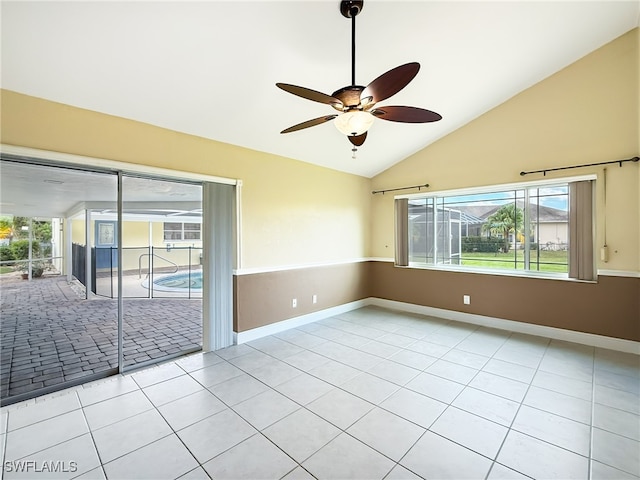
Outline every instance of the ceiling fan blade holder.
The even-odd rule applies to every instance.
[[[307,88],[284,83],[276,83],[276,86],[285,91],[294,95],[313,101],[330,105],[339,110],[342,110],[343,106],[342,102],[338,98]]]

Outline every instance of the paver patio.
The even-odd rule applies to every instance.
[[[28,282],[12,276],[3,276],[0,281],[1,334],[0,339],[0,397],[4,400],[8,397],[24,394],[109,370],[117,367],[117,300],[97,297],[87,300],[63,276],[41,277]],[[202,299],[155,298],[151,299],[124,299],[124,354],[125,366],[131,366],[184,351],[192,351],[202,346]]]

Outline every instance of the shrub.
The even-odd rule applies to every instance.
[[[9,246],[13,254],[13,259],[18,260],[23,260],[29,258],[29,240],[17,240],[12,242]],[[32,254],[34,258],[38,257],[40,253],[40,246],[38,242],[33,242],[32,247]]]
[[[467,237],[462,237],[462,252],[465,253],[481,252],[485,253],[487,252],[494,253],[500,251],[498,250],[504,246],[504,240],[497,238],[490,238],[478,236],[469,236]]]
[[[15,260],[14,254],[9,245],[3,245],[1,246],[0,247],[0,261],[4,262],[8,262],[14,260]]]
[[[42,276],[45,270],[52,270],[52,264],[39,260],[31,262],[31,269],[32,277],[36,278]],[[14,263],[14,270],[19,271],[24,274],[27,274],[29,270],[29,260],[19,260]]]

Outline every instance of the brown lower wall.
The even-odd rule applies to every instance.
[[[409,268],[399,268],[388,262],[373,261],[234,276],[234,331],[240,332],[370,297],[374,297],[443,309],[636,341],[640,341],[640,278],[600,276],[597,283],[590,283]],[[471,295],[471,305],[463,305],[463,295]],[[291,308],[292,298],[297,298],[297,308]],[[311,299],[314,294],[318,296],[318,303],[314,305]]]
[[[396,301],[511,320],[636,341],[640,341],[640,278],[600,276],[597,283],[590,283],[456,272],[396,267],[391,262],[371,262],[371,296]],[[463,295],[471,295],[471,305],[463,305]]]
[[[370,287],[369,262],[352,263],[328,266],[302,268],[287,270],[234,276],[234,332],[241,332],[298,316],[311,313],[369,297]],[[312,303],[312,295],[317,295],[317,304]],[[292,301],[297,298],[297,307],[292,309]]]

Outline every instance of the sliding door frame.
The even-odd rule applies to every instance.
[[[201,184],[203,192],[215,191],[216,185],[233,187],[232,200],[224,205],[230,210],[224,213],[223,225],[229,229],[222,236],[214,238],[205,238],[204,245],[225,244],[224,252],[230,263],[224,269],[223,275],[231,275],[227,282],[232,283],[233,268],[240,268],[240,247],[241,225],[240,200],[241,180],[126,163],[122,162],[8,145],[0,145],[0,157],[4,160],[46,167],[65,168],[92,173],[103,173],[117,176],[117,225],[123,225],[123,177],[128,175],[160,180]],[[220,301],[220,295],[212,290],[216,287],[215,282],[206,282],[212,287],[203,292],[203,301],[202,348],[205,352],[233,344],[233,307],[223,309],[206,307],[213,299]],[[37,392],[37,396],[113,375],[145,366],[141,365],[125,367],[124,360],[124,345],[123,256],[121,251],[123,243],[123,228],[117,228],[118,255],[117,264],[118,271],[117,306],[118,367],[98,374],[93,374],[75,381],[63,382],[55,387],[47,387]],[[203,222],[209,223],[208,216],[210,204],[203,199]],[[233,306],[233,289],[224,288],[224,294],[230,296],[225,302]],[[212,341],[213,332],[223,333],[224,338]],[[210,271],[214,262],[210,261],[205,276],[213,276],[214,272]],[[212,252],[209,257],[205,251],[205,258],[220,257]],[[227,255],[235,249],[235,254]],[[10,396],[10,404],[15,402]]]

